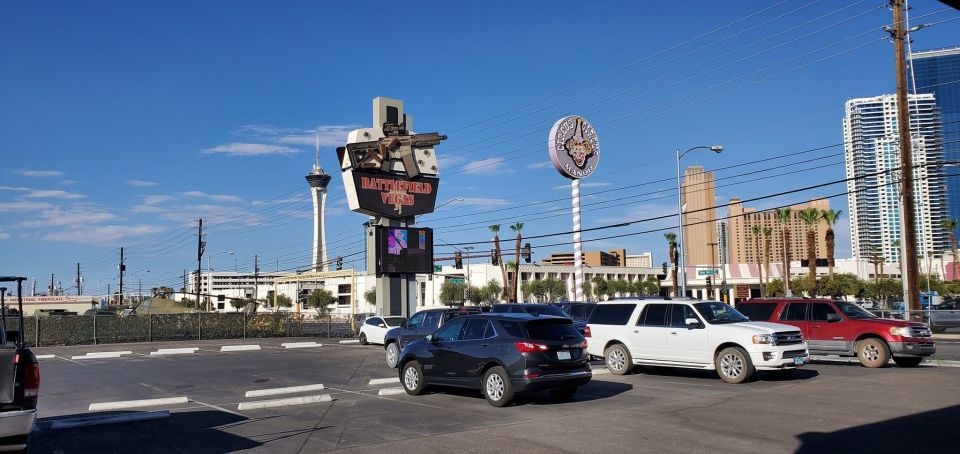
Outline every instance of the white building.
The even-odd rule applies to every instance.
[[[843,120],[845,165],[847,184],[852,255],[854,259],[868,259],[876,254],[893,261],[899,260],[900,251],[894,242],[901,237],[899,178],[900,156],[897,130],[896,99],[894,94],[847,100],[845,107],[846,115]],[[920,253],[940,252],[948,246],[946,235],[939,223],[947,216],[947,202],[943,167],[932,164],[943,160],[940,114],[932,94],[909,96],[910,118],[914,172],[914,194],[916,205],[917,246]]]
[[[625,263],[627,267],[653,267],[653,257],[651,252],[645,252],[640,254],[630,254],[626,255],[626,261]]]

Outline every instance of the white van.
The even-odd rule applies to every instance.
[[[716,370],[721,378],[727,383],[740,383],[749,379],[755,370],[791,371],[809,361],[808,349],[801,332],[792,326],[763,322],[753,322],[730,306],[721,302],[684,299],[619,299],[600,303],[591,315],[585,331],[589,355],[604,357],[608,370],[617,375],[628,374],[635,365],[679,367]]]

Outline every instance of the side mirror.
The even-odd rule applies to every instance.
[[[843,319],[842,318],[839,314],[835,313],[828,313],[826,317],[828,322],[832,323],[841,321]]]
[[[387,327],[384,323],[380,323],[378,326],[381,328],[385,328]]]
[[[685,321],[685,325],[689,328],[697,328],[700,326],[700,322],[698,319],[694,318],[686,318]]]
[[[429,343],[433,343],[435,340],[434,336],[432,334],[425,336],[425,341]]]

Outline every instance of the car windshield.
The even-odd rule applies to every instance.
[[[857,319],[876,318],[876,316],[870,312],[855,304],[843,301],[833,301],[836,306],[843,314],[849,318]]]
[[[697,310],[706,320],[709,324],[724,324],[750,321],[748,318],[729,305],[718,302],[695,303],[694,306]]]
[[[391,327],[400,326],[406,319],[403,317],[384,317],[383,320],[385,321],[386,325]]]
[[[529,313],[539,315],[544,315],[568,318],[568,319],[572,319],[573,317],[562,309],[558,307],[550,305],[531,307],[525,310]]]

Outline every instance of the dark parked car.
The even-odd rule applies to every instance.
[[[512,303],[506,304],[497,304],[493,306],[491,313],[526,313],[534,315],[543,315],[567,318],[573,321],[574,326],[581,335],[584,334],[586,326],[586,320],[577,319],[555,305],[547,304]]]
[[[453,309],[443,308],[422,310],[416,313],[400,326],[387,331],[383,340],[387,365],[391,367],[397,367],[400,356],[400,352],[407,343],[416,339],[420,339],[433,332],[453,318],[463,315],[479,313],[479,309],[475,307],[463,307]]]
[[[580,320],[586,322],[597,305],[596,303],[586,302],[561,302],[556,304],[560,308],[570,315],[576,320]]]
[[[428,385],[439,385],[479,389],[491,405],[499,407],[509,404],[517,392],[549,390],[557,399],[568,399],[575,394],[578,387],[588,383],[592,376],[584,338],[574,327],[571,319],[522,313],[494,313],[455,318],[434,333],[423,339],[410,342],[401,353],[399,377],[407,394],[420,395]]]

